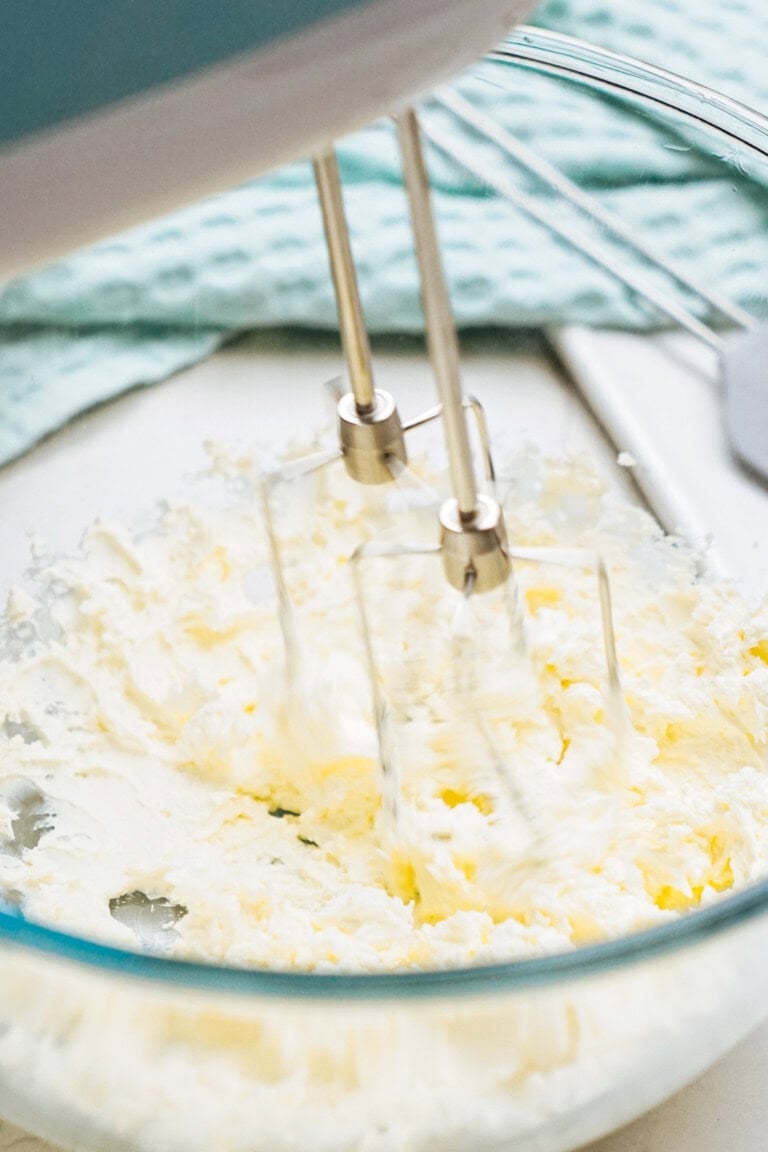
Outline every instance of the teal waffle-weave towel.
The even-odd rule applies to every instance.
[[[335,327],[336,313],[310,166],[299,164],[109,240],[5,287],[0,294],[0,463],[8,461],[82,409],[136,385],[153,383],[209,354],[228,334],[259,326]],[[749,179],[665,128],[583,89],[512,67],[482,64],[457,83],[463,94],[585,187],[622,218],[705,281],[758,314],[764,309],[768,263],[768,192],[758,176]],[[640,328],[658,325],[660,318],[599,270],[435,155],[431,160],[436,207],[455,312],[460,325],[540,326],[571,322]],[[759,108],[768,108],[768,7],[758,0],[645,0],[547,0],[537,12],[537,22],[679,71]],[[381,123],[341,143],[340,154],[350,224],[368,324],[373,331],[415,331],[421,327],[415,266],[392,131]],[[452,129],[476,149],[478,141],[453,122]],[[444,116],[427,106],[424,115]]]

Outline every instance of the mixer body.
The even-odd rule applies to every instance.
[[[51,0],[33,6],[9,2],[0,13],[0,40],[13,48],[0,75],[0,195],[4,208],[0,225],[0,276],[13,276],[176,207],[243,182],[278,165],[312,153],[336,137],[393,110],[469,65],[533,7],[532,0],[306,0],[299,4],[233,2],[213,8],[189,0],[122,2],[105,7],[94,0],[78,0],[65,10]]]

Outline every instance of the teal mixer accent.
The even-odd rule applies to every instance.
[[[180,80],[234,56],[260,48],[337,13],[365,6],[370,0],[231,0],[220,3],[192,0],[71,0],[64,4],[56,0],[6,0],[0,7],[0,43],[4,44],[0,83],[0,145],[161,85]]]
[[[298,164],[85,250],[7,286],[0,293],[0,461],[11,459],[76,412],[134,385],[154,382],[209,354],[224,339],[244,329],[292,325],[313,329],[334,329],[336,314],[311,167]],[[759,315],[765,313],[765,269],[768,265],[768,195],[764,184],[696,149],[696,141],[656,126],[649,118],[558,80],[494,65],[480,65],[458,82],[462,93],[567,173],[631,226],[729,297]],[[534,327],[572,322],[635,328],[656,327],[660,318],[608,277],[441,159],[431,157],[435,201],[456,318],[460,326]],[[758,1],[725,0],[703,19],[698,0],[649,0],[642,8],[599,0],[549,0],[537,12],[538,22],[684,73],[759,108],[768,108],[765,53],[768,42],[768,9]],[[349,219],[368,325],[373,332],[413,332],[421,329],[415,270],[391,128],[382,123],[339,143]],[[469,146],[481,147],[466,130],[451,124]],[[302,5],[286,5],[285,19],[299,18]],[[210,51],[226,51],[223,33]],[[185,60],[197,59],[191,41]]]

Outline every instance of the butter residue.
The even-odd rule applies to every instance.
[[[585,461],[543,463],[525,453],[510,461],[504,495],[509,535],[515,543],[589,548],[605,555],[612,581],[617,638],[630,730],[618,741],[605,700],[605,670],[594,572],[551,565],[517,564],[514,596],[490,594],[473,605],[469,659],[456,660],[456,600],[433,557],[365,562],[366,599],[395,738],[402,817],[396,837],[384,825],[370,692],[349,565],[356,545],[373,534],[430,542],[435,536],[434,504],[442,479],[424,467],[407,474],[396,488],[372,491],[352,484],[339,468],[276,491],[275,516],[301,651],[298,679],[289,686],[253,460],[215,455],[225,483],[164,504],[141,529],[106,521],[91,526],[77,555],[38,565],[34,589],[11,589],[4,626],[6,659],[0,663],[0,836],[0,884],[31,919],[128,947],[138,946],[131,924],[112,914],[132,894],[181,911],[161,945],[173,954],[246,965],[302,969],[386,970],[495,961],[564,950],[661,923],[764,874],[768,855],[768,772],[766,768],[768,608],[748,606],[733,585],[699,577],[698,558],[678,540],[665,537],[645,513],[610,499]],[[16,843],[18,782],[35,789],[40,820],[29,844]]]

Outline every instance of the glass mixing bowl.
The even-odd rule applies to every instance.
[[[32,1132],[79,1152],[119,1149],[164,1152],[396,1151],[565,1152],[596,1138],[647,1110],[701,1072],[768,1015],[768,880],[653,930],[563,954],[496,966],[380,975],[302,974],[211,966],[116,949],[32,923],[10,910],[0,912],[0,1113]],[[145,508],[204,462],[199,444],[206,435],[237,436],[254,425],[254,395],[259,395],[257,436],[274,443],[316,426],[321,410],[315,353],[275,336],[232,349],[236,369],[223,384],[216,381],[217,361],[139,395],[134,394],[90,414],[0,473],[3,538],[0,577],[9,582],[25,568],[27,532],[40,532],[53,547],[69,547],[98,512]],[[745,170],[768,157],[768,126],[763,118],[717,95],[648,67],[552,35],[529,30],[516,34],[501,55],[522,65],[602,88],[706,142],[711,152]],[[511,350],[502,343],[492,362],[474,350],[467,361],[468,384],[489,398],[493,428],[511,435],[519,431],[521,397],[504,385]],[[413,372],[411,403],[430,397],[429,370],[420,351],[410,343],[403,354]],[[522,84],[528,74],[507,63],[492,65],[496,84]],[[280,373],[282,405],[261,384]],[[533,387],[530,408],[545,426],[547,396],[537,410]],[[331,364],[337,353],[321,342],[320,354]],[[384,356],[383,375],[397,364]]]

